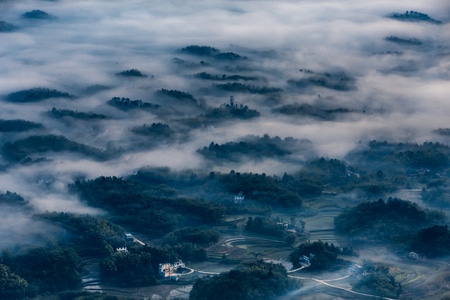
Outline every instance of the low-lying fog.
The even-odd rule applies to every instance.
[[[174,169],[234,170],[281,174],[300,169],[305,153],[294,153],[290,160],[269,159],[257,162],[249,160],[239,163],[213,163],[202,158],[196,151],[213,142],[220,144],[241,139],[249,135],[304,139],[311,140],[316,155],[341,159],[360,141],[380,140],[420,142],[438,140],[431,132],[438,128],[448,128],[450,84],[450,3],[444,0],[378,1],[373,2],[322,0],[291,1],[164,1],[130,0],[125,1],[87,0],[74,1],[2,0],[0,4],[0,120],[20,119],[42,124],[43,128],[28,131],[0,133],[1,145],[34,135],[61,135],[72,141],[114,154],[102,160],[73,153],[36,153],[34,158],[45,157],[49,160],[31,164],[11,163],[2,158],[0,178],[0,192],[11,191],[22,195],[37,210],[87,212],[96,213],[66,193],[67,184],[77,177],[124,176],[143,166],[167,166]],[[246,120],[238,119],[188,126],[186,120],[207,114],[207,110],[229,102],[230,96],[234,96],[234,102],[260,112],[259,117]],[[277,107],[306,104],[320,109],[335,110],[342,108],[350,111],[328,119],[276,113]],[[57,97],[34,102],[10,102],[7,97],[12,93],[40,87],[68,93],[76,98]],[[132,127],[164,122],[177,132],[171,138],[154,140],[130,132]],[[247,77],[236,82],[259,88],[274,88],[272,92],[231,90],[217,86],[235,82],[231,80],[206,80],[193,77],[201,71],[219,77],[238,75]],[[122,97],[159,105],[158,109],[119,109],[106,103],[114,97]],[[387,17],[393,13],[404,13],[407,9],[422,12],[443,23],[404,22]],[[233,52],[240,57],[196,56],[179,50],[191,45],[215,47],[222,53]],[[52,108],[105,115],[105,119],[87,120],[72,117],[52,118],[49,113]],[[182,91],[193,96],[197,102],[193,103],[161,95],[161,89]],[[310,74],[329,79],[332,84],[303,84]],[[24,14],[36,10],[48,13],[45,18],[34,18]],[[121,76],[117,73],[138,69],[144,76]],[[20,212],[16,228],[31,228],[29,221],[24,221]],[[2,233],[11,226],[1,222]]]

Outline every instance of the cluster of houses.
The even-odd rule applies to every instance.
[[[179,269],[185,268],[185,264],[181,261],[183,260],[179,260],[174,263],[175,264],[165,263],[160,263],[159,266],[159,276],[163,278],[166,278],[174,276],[178,276],[180,274],[176,274],[176,271]]]
[[[159,276],[162,278],[178,277],[181,274],[178,274],[176,270],[185,268],[185,264],[181,261],[183,260],[179,260],[172,264],[170,263],[160,263],[159,266]],[[146,245],[134,237],[131,233],[125,233],[125,238],[127,242],[136,242],[141,243],[144,245]],[[123,253],[128,253],[128,251],[127,247],[118,247],[117,249],[116,247],[116,252]]]
[[[358,279],[362,279],[361,278],[366,276],[369,275],[366,270],[363,269],[362,266],[361,266],[357,264],[353,264],[350,268],[350,270],[351,276],[352,276]]]
[[[408,258],[413,260],[417,260],[421,258],[419,254],[415,252],[411,251],[412,252],[409,252],[407,256]]]
[[[315,254],[311,253],[310,253],[309,257],[305,255],[302,256],[299,260],[302,266],[307,267],[311,265],[310,260],[315,257]]]

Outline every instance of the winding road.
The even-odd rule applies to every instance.
[[[367,297],[372,298],[382,299],[389,300],[396,300],[392,298],[382,297],[380,296],[363,293],[358,292],[354,291],[349,288],[346,288],[335,285],[328,283],[330,281],[336,281],[344,279],[350,276],[345,276],[340,278],[327,280],[323,280],[311,277],[312,278],[289,275],[288,276],[288,277],[303,280],[311,280],[326,286],[344,291],[355,295]]]

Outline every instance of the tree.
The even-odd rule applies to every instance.
[[[22,278],[14,273],[12,273],[8,267],[0,263],[0,299],[23,299],[27,291],[28,285],[27,281]]]
[[[295,250],[290,254],[290,259],[293,264],[293,267],[296,268],[300,267],[300,259],[304,256],[309,257],[311,266],[307,270],[322,270],[330,268],[336,261],[337,257],[341,250],[332,244],[330,245],[319,240],[312,243],[306,243],[302,244]]]
[[[425,254],[430,257],[436,257],[445,256],[450,254],[450,232],[447,225],[443,226],[439,225],[434,225],[434,226],[420,230],[416,235],[413,240],[411,244],[411,249],[414,251],[418,251]]]
[[[287,277],[287,273],[284,267],[279,264],[266,263],[261,260],[249,263],[241,266],[237,269],[222,274],[209,279],[200,279],[196,281],[190,293],[189,299],[194,300],[210,300],[208,299],[223,300],[237,299],[244,300],[255,300],[264,299],[268,300],[275,299],[282,294],[294,286],[294,283]]]

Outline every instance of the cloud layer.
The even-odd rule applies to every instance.
[[[11,32],[0,32],[0,75],[1,119],[22,119],[44,124],[45,130],[17,135],[2,133],[0,139],[3,144],[33,134],[58,134],[77,142],[101,149],[117,149],[119,155],[105,163],[59,153],[45,153],[52,160],[29,166],[6,166],[1,176],[0,191],[10,190],[24,194],[38,210],[52,210],[89,211],[78,200],[66,195],[66,185],[78,176],[94,177],[102,175],[124,176],[143,166],[168,166],[175,169],[201,168],[207,165],[195,151],[211,142],[222,143],[233,141],[248,135],[291,137],[311,140],[319,156],[342,158],[360,141],[378,139],[421,142],[437,138],[430,133],[437,128],[448,128],[450,81],[450,5],[444,0],[422,1],[378,1],[374,2],[321,0],[317,1],[149,1],[145,0],[114,1],[98,0],[72,1],[68,0],[48,1],[23,0],[19,1],[0,1],[0,19],[17,27]],[[194,117],[207,107],[215,107],[228,102],[231,95],[235,95],[235,102],[260,111],[261,117],[246,121],[238,120],[197,128],[186,128],[177,120]],[[213,82],[192,78],[198,72],[258,77],[250,85],[283,89],[281,93],[265,94],[216,90]],[[281,105],[308,103],[331,109],[344,108],[352,110],[352,114],[329,122],[301,116],[284,116],[271,111]],[[302,88],[290,85],[288,81],[306,78],[299,69],[306,69],[322,76],[348,76],[355,80],[355,89],[342,91],[317,85]],[[180,133],[174,142],[156,142],[150,146],[129,131],[131,127],[156,122],[166,123]],[[45,87],[77,95],[76,99],[49,99],[34,103],[8,103],[5,98],[9,93],[37,87]],[[248,60],[226,61],[183,54],[178,51],[187,45],[204,45],[245,56]],[[240,165],[220,165],[213,168],[272,173],[301,168],[284,162],[268,160],[260,163],[250,162]],[[100,113],[110,118],[102,121],[60,120],[51,118],[45,113],[53,108]],[[162,112],[151,112],[143,110],[121,111],[105,103],[116,96],[162,105]],[[390,14],[407,10],[423,11],[444,24],[438,25],[422,22],[403,22],[386,17]],[[159,97],[156,92],[162,88],[183,91],[194,96],[203,106],[190,108],[183,103]],[[42,10],[56,18],[48,20],[26,19],[23,14],[33,10]],[[142,78],[122,78],[115,73],[134,68],[149,76]],[[385,41],[388,36],[420,40],[422,45],[406,45]],[[87,93],[86,89],[95,85],[99,86],[95,93]],[[49,184],[38,184],[43,176]]]

